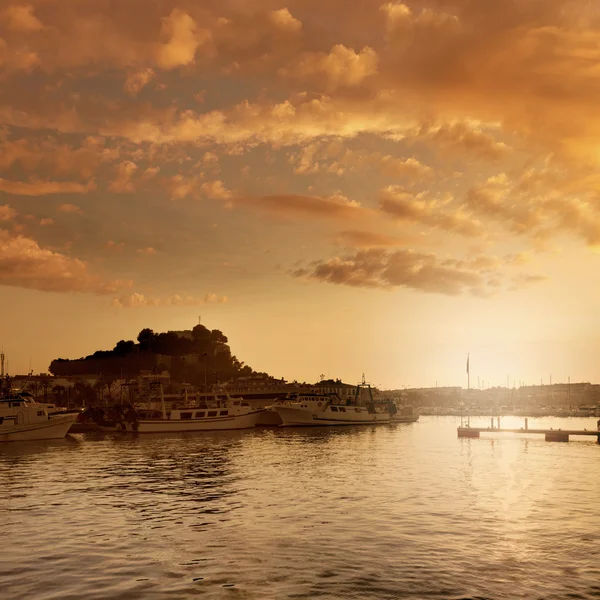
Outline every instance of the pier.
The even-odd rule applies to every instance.
[[[537,434],[544,435],[546,441],[569,442],[569,436],[591,436],[595,438],[600,445],[600,430],[595,430],[547,429],[532,429],[528,428],[528,420],[525,418],[525,427],[519,428],[501,428],[500,425],[500,418],[495,428],[493,418],[490,427],[471,427],[470,424],[462,424],[457,428],[458,438],[479,438],[481,433],[502,433],[525,434]]]

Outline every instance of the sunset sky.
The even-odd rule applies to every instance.
[[[3,1],[0,10],[0,342],[13,372],[45,372],[53,357],[76,358],[135,337],[144,326],[158,331],[191,328],[198,322],[225,332],[235,355],[255,369],[292,380],[315,381],[322,374],[356,383],[362,374],[381,387],[466,385],[465,356],[471,355],[471,387],[519,382],[600,381],[600,11],[595,3],[572,0],[363,2],[300,0],[33,0],[26,3]]]

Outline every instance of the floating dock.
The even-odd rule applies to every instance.
[[[497,433],[530,434],[537,434],[544,435],[546,441],[569,442],[569,436],[594,436],[600,445],[600,431],[596,430],[545,429],[529,429],[528,427],[516,429],[510,429],[495,427],[490,427],[484,428],[461,425],[457,430],[459,438],[479,438],[481,433]]]

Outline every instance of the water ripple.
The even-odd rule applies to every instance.
[[[284,429],[134,437],[106,434],[69,435],[64,441],[0,445],[0,532],[3,542],[0,564],[3,600],[128,599],[234,598],[249,599],[314,598],[505,599],[600,598],[598,551],[600,516],[596,508],[600,485],[596,472],[600,447],[588,441],[554,444],[535,438],[500,437],[456,439],[457,419],[429,417],[413,425],[324,429]],[[539,426],[593,428],[591,421],[546,421]]]

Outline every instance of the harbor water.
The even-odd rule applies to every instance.
[[[600,476],[600,446],[588,438],[553,444],[537,436],[484,433],[480,439],[457,439],[458,417],[423,417],[415,424],[324,428],[270,429],[174,435],[77,434],[61,441],[0,444],[0,597],[4,600],[182,599],[187,598],[275,599],[522,598],[600,598]],[[596,429],[596,419],[529,419],[529,428]],[[522,427],[523,418],[504,418],[501,427]],[[472,426],[488,426],[489,418],[471,419]]]

